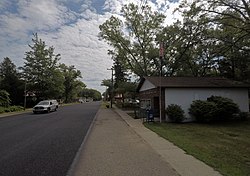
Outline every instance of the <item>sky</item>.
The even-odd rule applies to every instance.
[[[23,66],[25,56],[25,52],[30,51],[29,44],[32,44],[33,33],[37,33],[39,37],[49,46],[55,47],[55,54],[61,54],[61,58],[60,63],[64,63],[69,66],[74,65],[76,69],[81,71],[82,75],[82,81],[90,88],[95,89],[101,92],[105,92],[105,87],[101,86],[102,79],[111,79],[111,71],[107,69],[112,67],[113,63],[110,56],[107,53],[108,49],[112,49],[106,42],[98,38],[99,26],[113,15],[119,16],[122,5],[129,3],[141,4],[141,1],[148,1],[154,10],[158,10],[167,14],[167,19],[168,23],[179,17],[171,13],[178,5],[178,0],[0,0],[0,64],[5,57],[9,57],[17,67]]]

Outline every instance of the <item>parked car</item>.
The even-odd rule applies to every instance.
[[[44,100],[42,101],[41,101],[36,105],[33,107],[33,113],[46,112],[48,113],[52,111],[56,111],[58,109],[59,105],[57,101],[58,100]]]

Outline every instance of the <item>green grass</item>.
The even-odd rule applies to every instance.
[[[184,150],[189,154],[203,161],[212,167],[217,170],[222,174],[228,176],[250,176],[250,121],[244,121],[240,122],[233,122],[221,124],[206,124],[188,123],[184,124],[164,123],[146,123],[144,125],[164,138],[167,139]]]
[[[101,104],[101,108],[103,109],[107,108],[107,106],[108,104],[110,108],[110,102],[106,101],[102,101]]]

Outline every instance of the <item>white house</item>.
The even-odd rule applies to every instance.
[[[155,116],[159,116],[160,101],[162,105],[161,111],[162,109],[162,119],[168,121],[168,119],[164,112],[167,106],[171,104],[177,104],[181,106],[184,111],[188,121],[192,120],[188,112],[189,107],[194,100],[205,100],[212,95],[216,96],[220,96],[229,98],[239,105],[240,110],[244,112],[249,112],[249,100],[248,93],[249,85],[229,80],[229,79],[218,77],[155,77],[145,77],[141,81],[138,87],[139,95],[141,103],[141,108],[151,108],[155,111]],[[161,89],[161,95],[159,94]],[[161,101],[159,100],[161,96]]]

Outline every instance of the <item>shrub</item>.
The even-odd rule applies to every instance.
[[[184,119],[184,112],[182,108],[181,107],[181,106],[174,104],[169,105],[166,109],[166,113],[169,119],[174,122],[182,122]]]
[[[0,107],[0,113],[4,113],[5,111],[4,110],[5,108],[4,107]]]
[[[4,90],[0,90],[0,106],[7,107],[9,106],[11,101],[9,97],[9,93],[8,92]]]
[[[10,106],[9,108],[10,112],[14,112],[23,110],[23,107],[21,106]]]
[[[23,110],[23,107],[21,106],[11,106],[7,107],[0,107],[0,113],[9,112],[14,112]]]
[[[240,112],[239,107],[236,103],[234,103],[231,99],[219,96],[212,96],[206,99],[208,100],[206,101],[215,103],[217,108],[216,107],[215,119],[218,120],[227,120],[232,118],[234,116],[232,115]]]
[[[240,112],[239,115],[240,120],[247,120],[249,117],[249,113],[247,112]]]
[[[195,100],[191,105],[191,107],[189,109],[189,113],[199,122],[209,122],[213,120],[214,120],[215,115],[217,108],[215,103],[213,102],[204,101],[200,100]]]

